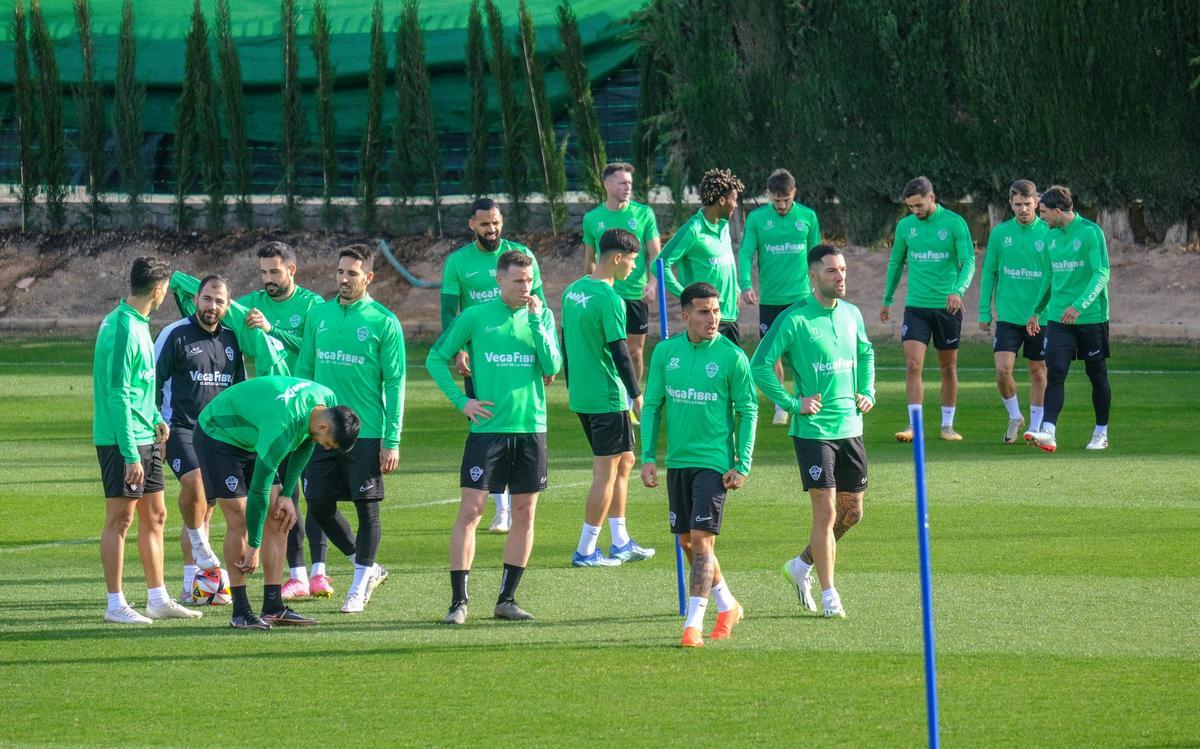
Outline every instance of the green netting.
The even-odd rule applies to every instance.
[[[148,132],[173,132],[173,108],[183,74],[184,41],[189,25],[191,3],[181,0],[134,0],[139,77],[148,87],[143,124]],[[248,136],[253,140],[275,141],[280,131],[279,87],[282,65],[278,0],[237,0],[231,3],[233,28],[240,54],[246,94]],[[439,128],[447,132],[466,132],[465,47],[469,0],[424,0],[420,9],[431,79],[431,94]],[[331,53],[338,73],[336,100],[339,140],[358,140],[364,120],[372,0],[327,0],[333,36]],[[573,0],[593,81],[603,79],[632,58],[635,47],[625,39],[627,18],[646,0]],[[71,0],[44,0],[43,10],[56,46],[62,84],[67,88],[81,78],[81,62]],[[554,60],[559,46],[556,24],[557,0],[526,0],[538,29],[538,53],[549,65],[547,84],[556,113],[566,106],[566,86]],[[97,64],[97,80],[103,85],[111,85],[115,71],[122,0],[91,0]],[[10,13],[0,17],[0,111],[10,111],[13,71]],[[297,0],[302,49],[300,72],[308,89],[316,77],[310,42],[312,0]],[[399,2],[384,3],[390,65],[394,63],[394,32],[399,14]],[[511,39],[516,39],[518,3],[508,0],[498,3]],[[203,0],[211,28],[216,0]],[[390,95],[385,104],[385,119],[395,110]],[[310,113],[313,108],[310,97],[305,103]],[[488,106],[494,111],[494,96]]]

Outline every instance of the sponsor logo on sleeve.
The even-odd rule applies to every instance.
[[[582,292],[577,291],[567,292],[566,298],[575,303],[581,307],[586,308],[588,302],[592,297],[592,295],[585,294]]]

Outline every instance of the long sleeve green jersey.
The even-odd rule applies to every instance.
[[[381,439],[382,448],[397,448],[401,438],[406,380],[406,359],[405,344],[400,322],[390,310],[365,293],[362,298],[348,305],[342,304],[337,297],[312,307],[307,315],[296,374],[331,388],[342,404],[351,407],[360,417],[360,438]]]
[[[1077,215],[1071,223],[1061,229],[1051,229],[1046,233],[1047,250],[1043,255],[1043,268],[1045,272],[1036,312],[1051,321],[1059,321],[1064,311],[1072,306],[1080,313],[1074,324],[1089,324],[1109,321],[1107,285],[1111,275],[1106,240],[1102,231],[1098,225]]]
[[[608,343],[627,339],[625,304],[611,284],[585,276],[568,285],[562,296],[562,322],[564,350],[569,369],[568,393],[570,409],[577,413],[609,413],[627,409],[627,390],[618,373]]]
[[[288,375],[292,373],[287,358],[285,347],[281,341],[266,334],[260,329],[249,329],[244,322],[250,308],[232,300],[222,323],[238,337],[239,347],[245,356],[254,358],[256,375]],[[171,274],[170,287],[181,313],[186,317],[196,312],[195,297],[199,291],[200,279],[178,271]]]
[[[164,422],[155,404],[156,371],[152,340],[149,332],[148,319],[123,300],[104,318],[99,327],[93,361],[93,441],[96,446],[117,446],[126,463],[131,464],[140,462],[138,447],[155,442],[154,425]]]
[[[502,238],[496,251],[488,252],[481,248],[475,241],[454,251],[447,257],[443,267],[441,294],[443,301],[441,319],[443,331],[447,329],[454,316],[474,306],[499,298],[500,293],[496,278],[497,266],[500,255],[508,251],[516,250],[534,258],[532,290],[545,302],[540,269],[535,257],[528,247]],[[457,311],[453,310],[452,299],[457,299]]]
[[[723,474],[732,469],[749,476],[754,445],[758,406],[747,357],[739,347],[720,334],[707,342],[693,343],[684,331],[658,344],[652,354],[642,416],[642,462],[655,463],[660,425],[665,423],[667,444],[666,461],[667,468],[707,468]]]
[[[282,496],[290,496],[316,445],[309,436],[309,420],[312,410],[318,406],[332,407],[338,403],[333,391],[310,380],[284,376],[263,376],[234,385],[221,392],[200,413],[198,424],[210,438],[256,454],[255,468],[248,487],[246,515],[249,546],[259,548],[270,499],[270,488],[283,461],[288,460],[287,474],[282,479]]]
[[[738,317],[736,267],[737,263],[732,246],[728,221],[722,218],[715,223],[709,222],[701,210],[685,222],[663,248],[660,256],[665,270],[665,281],[668,291],[678,297],[686,286],[699,282],[709,283],[718,289],[722,321],[736,321]]]
[[[763,205],[748,214],[738,256],[738,283],[742,292],[753,289],[752,267],[757,257],[760,303],[770,305],[790,305],[811,297],[811,285],[808,275],[807,252],[820,241],[819,219],[813,210],[795,201],[786,216],[780,216],[772,204]]]
[[[873,346],[867,336],[865,322],[856,306],[838,299],[833,307],[825,308],[815,297],[791,307],[778,318],[759,345],[751,361],[751,373],[756,384],[774,403],[794,415],[789,432],[791,436],[808,439],[832,440],[861,436],[863,432],[862,414],[858,410],[856,396],[863,395],[875,401]],[[789,393],[775,376],[774,365],[784,354],[788,355],[796,394]],[[821,393],[821,411],[810,415],[800,414],[801,399]]]
[[[949,295],[954,294],[963,295],[970,284],[975,268],[974,247],[966,221],[956,213],[938,205],[929,217],[922,220],[911,214],[900,220],[897,225],[887,273],[883,305],[891,307],[904,267],[908,265],[908,286],[905,304],[910,307],[944,309]]]
[[[476,399],[491,402],[492,417],[470,425],[470,431],[477,433],[540,433],[546,431],[546,400],[543,376],[557,375],[563,364],[556,340],[554,317],[548,307],[543,307],[539,317],[531,317],[526,306],[511,309],[499,296],[486,303],[469,308],[456,318],[431,349],[427,357],[426,366],[433,380],[455,407],[461,410],[469,399],[450,374],[449,365],[456,353],[469,345],[473,353],[471,361],[472,377]]]
[[[982,271],[980,275],[981,284],[979,314],[979,322],[988,323],[992,322],[992,301],[995,297],[996,320],[1024,326],[1037,305],[1045,273],[1043,266],[1048,226],[1038,217],[1028,224],[1022,224],[1014,218],[997,225],[990,233]]]
[[[619,297],[634,301],[641,300],[647,281],[647,263],[646,244],[660,236],[653,210],[648,206],[631,200],[621,211],[610,211],[604,203],[592,209],[585,214],[582,221],[582,242],[598,254],[599,239],[607,230],[618,228],[628,230],[638,238],[641,250],[637,256],[634,269],[627,279],[614,281],[613,287]]]
[[[295,284],[292,294],[285,300],[274,299],[262,289],[249,293],[236,301],[247,309],[258,309],[272,326],[268,335],[282,343],[285,351],[285,359],[290,373],[295,370],[300,350],[305,320],[310,309],[325,300],[318,294]]]

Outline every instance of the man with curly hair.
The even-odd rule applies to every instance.
[[[735,343],[739,343],[737,261],[730,238],[729,219],[737,205],[739,193],[745,186],[729,169],[712,169],[704,174],[699,185],[702,207],[675,234],[660,253],[665,269],[665,282],[669,292],[678,297],[686,286],[701,282],[712,284],[718,291],[720,314],[719,332]]]

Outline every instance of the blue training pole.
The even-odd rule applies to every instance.
[[[932,749],[940,747],[938,719],[935,652],[931,579],[930,542],[925,477],[925,457],[922,409],[921,405],[909,405],[909,412],[913,438],[913,453],[915,477],[917,524],[919,545],[921,596],[923,621],[924,657],[929,745]]]
[[[655,266],[656,270],[658,293],[658,304],[660,319],[660,334],[662,341],[668,337],[667,296],[665,281],[665,270],[662,260],[658,259]],[[685,594],[684,571],[684,557],[682,548],[675,536],[673,543],[675,550],[678,602],[679,616],[685,616],[687,600]]]

